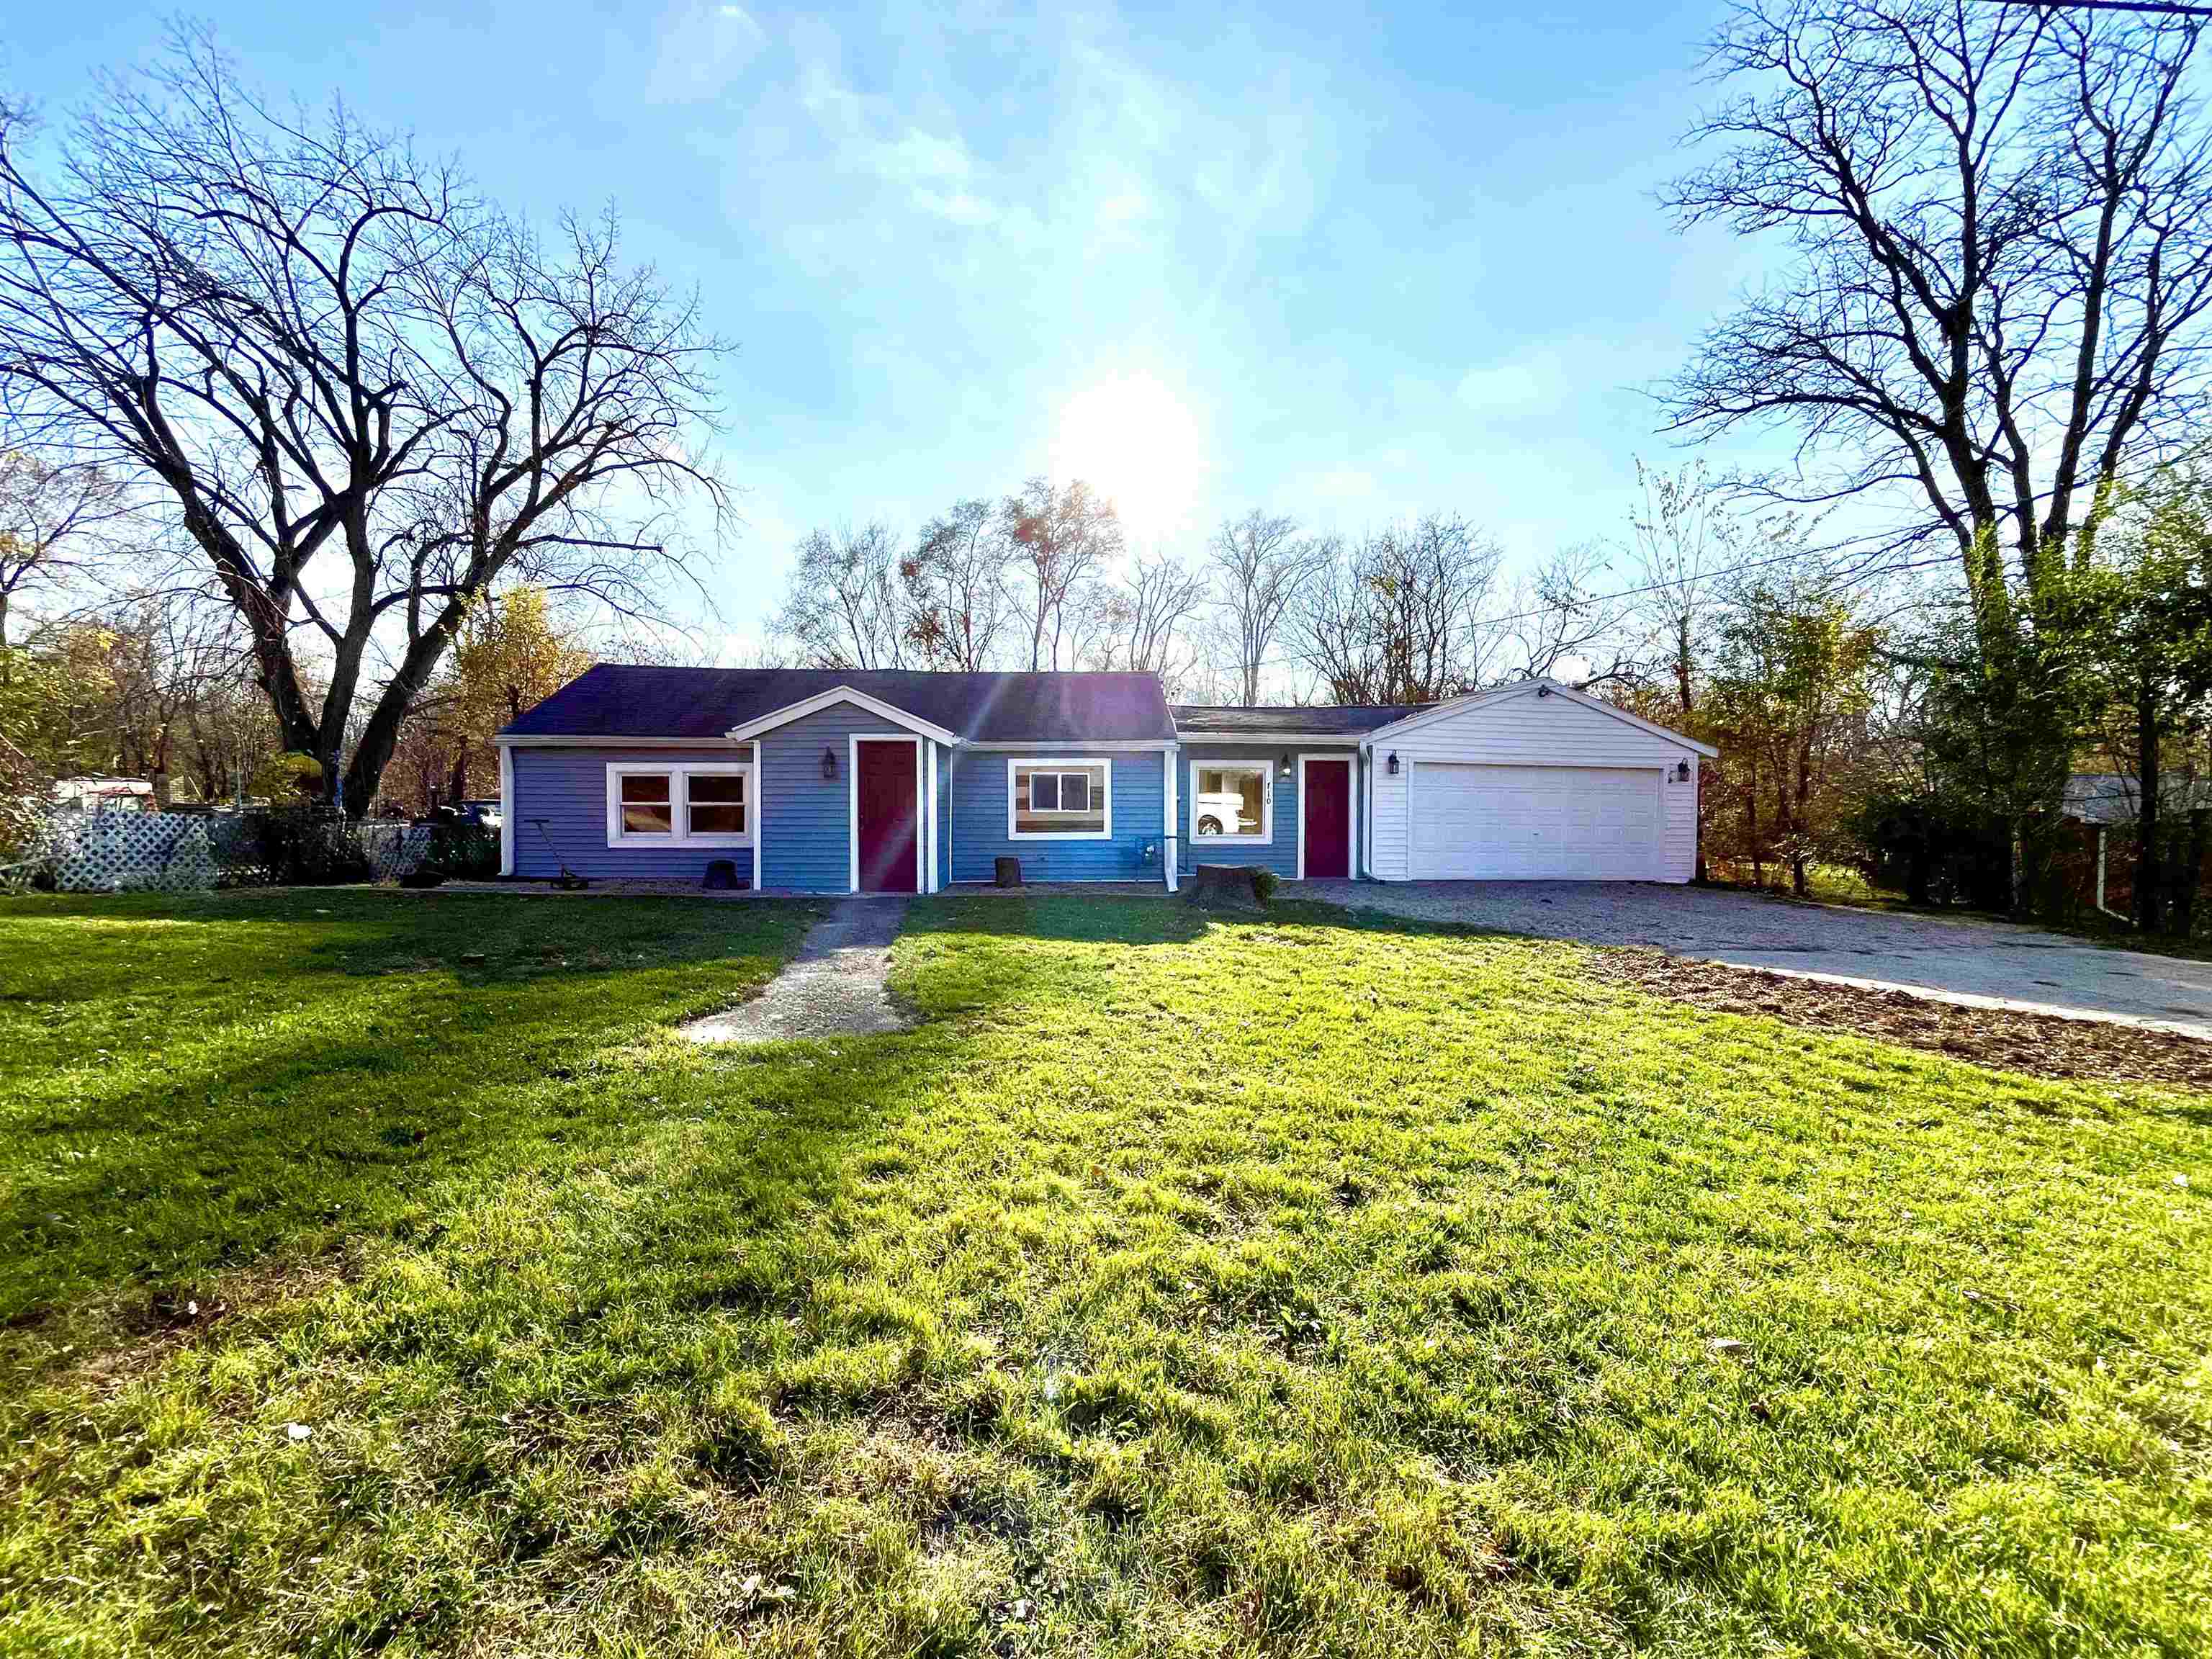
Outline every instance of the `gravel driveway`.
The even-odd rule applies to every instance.
[[[2062,935],[2000,922],[1889,914],[1682,886],[1590,883],[1308,883],[1307,895],[1340,904],[1424,920],[1449,921],[1502,932],[1615,945],[1648,945],[1681,956],[1923,994],[1972,1006],[2002,1006],[2118,1020],[2212,1037],[2212,963],[2100,947]]]

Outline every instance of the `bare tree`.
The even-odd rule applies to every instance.
[[[824,668],[886,669],[903,667],[911,625],[905,612],[898,578],[901,563],[892,531],[882,522],[872,522],[858,530],[848,526],[835,533],[812,531],[800,542],[787,599],[775,620],[775,631],[793,642],[799,665]]]
[[[1319,699],[1333,704],[1375,704],[1383,702],[1384,651],[1371,598],[1364,583],[1357,556],[1335,538],[1324,540],[1325,559],[1303,589],[1285,623],[1290,650],[1302,667],[1312,676]]]
[[[1056,488],[1048,478],[1030,478],[1020,495],[1007,498],[1002,509],[1007,536],[1014,549],[1013,564],[1019,573],[1011,600],[1031,635],[1029,667],[1033,671],[1060,666],[1062,644],[1089,586],[1124,547],[1123,532],[1113,505],[1080,479]]]
[[[1457,695],[1477,682],[1477,621],[1494,590],[1502,557],[1497,544],[1456,516],[1433,515],[1373,534],[1348,551],[1329,544],[1316,576],[1303,585],[1290,623],[1293,652],[1315,672],[1332,701],[1341,703],[1417,704]]]
[[[1191,569],[1170,556],[1156,553],[1151,559],[1139,555],[1126,575],[1101,584],[1097,598],[1099,634],[1088,653],[1091,665],[1102,669],[1152,672],[1158,677],[1170,698],[1180,696],[1198,668],[1198,652],[1190,630],[1206,598],[1207,580],[1205,573]]]
[[[1718,76],[1745,86],[1692,131],[1724,152],[1676,182],[1668,197],[1680,221],[1785,234],[1796,263],[1710,332],[1669,394],[1677,424],[1713,433],[1748,422],[1781,423],[1800,433],[1806,497],[1881,494],[1916,502],[1903,534],[1949,541],[1985,629],[2009,622],[2007,553],[2033,598],[2112,482],[2186,443],[2207,410],[2203,321],[2212,298],[2212,209],[2206,131],[2185,78],[2201,23],[1942,0],[1756,0],[1738,9],[1711,52]]]
[[[1006,577],[1011,546],[1002,511],[986,499],[963,500],[923,526],[913,552],[899,562],[899,574],[907,599],[907,638],[927,665],[973,672],[989,667],[1007,620]]]
[[[1701,461],[1667,475],[1649,467],[1639,457],[1635,465],[1642,500],[1632,522],[1644,592],[1638,596],[1634,611],[1662,676],[1671,687],[1678,717],[1685,724],[1692,719],[1715,604],[1711,589],[1716,568],[1733,562],[1738,539],[1734,522],[1721,507]]]
[[[173,775],[180,774],[195,783],[203,799],[220,793],[236,772],[277,751],[280,746],[267,705],[254,697],[242,634],[230,613],[182,593],[157,592],[134,595],[58,621],[38,635],[34,647],[48,659],[66,665],[74,708],[58,713],[75,732],[72,742],[99,770],[146,779],[161,806],[169,805]],[[240,693],[247,694],[249,717],[238,718]]]
[[[1635,464],[1642,499],[1631,518],[1642,592],[1636,596],[1629,617],[1655,700],[1663,686],[1666,702],[1650,709],[1684,732],[1698,736],[1701,700],[1709,681],[1720,598],[1714,591],[1719,571],[1737,564],[1747,539],[1700,461],[1667,475],[1650,467],[1639,458]],[[1707,878],[1706,834],[1717,766],[1700,771],[1695,875],[1701,883]]]
[[[1215,595],[1211,632],[1222,663],[1234,677],[1236,702],[1255,707],[1261,700],[1262,676],[1288,617],[1306,587],[1328,565],[1335,550],[1331,543],[1298,537],[1297,521],[1286,516],[1269,516],[1255,508],[1240,520],[1224,521],[1207,546]]]
[[[2212,294],[2212,149],[2188,72],[2203,21],[1941,0],[1751,0],[1716,41],[1714,68],[1744,88],[1692,132],[1725,152],[1677,182],[1670,197],[1680,220],[1787,235],[1796,265],[1711,331],[1669,395],[1678,425],[1711,433],[1748,423],[1784,425],[1800,434],[1798,480],[1776,487],[1796,501],[1875,497],[1905,512],[1891,545],[1946,544],[1962,570],[1986,729],[1986,800],[2013,824],[2012,908],[2026,913],[2036,842],[2056,818],[2075,740],[2051,678],[2066,653],[2051,649],[2058,577],[2086,546],[2118,486],[2192,443],[2207,412],[2206,314]]]
[[[201,800],[211,801],[243,792],[246,781],[268,759],[282,751],[282,743],[270,708],[252,678],[252,657],[233,626],[222,648],[203,658],[196,693],[183,705],[179,772],[191,780]]]
[[[590,596],[620,611],[650,607],[659,581],[686,568],[672,530],[687,501],[722,509],[723,487],[694,447],[715,422],[710,368],[721,349],[651,270],[621,264],[614,221],[564,221],[550,245],[480,200],[454,168],[420,162],[405,141],[365,128],[344,107],[283,114],[257,101],[204,36],[185,33],[156,72],[107,85],[43,173],[33,170],[18,116],[0,112],[0,393],[14,418],[62,436],[116,477],[145,483],[173,507],[221,597],[240,617],[287,747],[313,755],[355,812],[367,806],[408,709],[434,674],[470,606],[499,578]],[[302,670],[299,639],[311,640],[325,678],[318,697]]]
[[[82,465],[52,465],[25,451],[0,452],[0,653],[6,649],[10,608],[16,597],[35,584],[55,584],[76,574],[101,549],[101,533],[129,510],[124,490],[96,468]]]
[[[1605,544],[1589,541],[1558,550],[1527,572],[1511,588],[1508,611],[1492,619],[1476,618],[1478,682],[1565,677],[1583,686],[1632,683],[1642,677],[1638,659],[1622,636],[1627,607],[1601,586],[1613,555]]]

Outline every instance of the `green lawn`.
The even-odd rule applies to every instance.
[[[2145,1085],[2036,1083],[1918,1052],[1651,1000],[1583,975],[1579,950],[1286,907],[1264,922],[1204,922],[1155,899],[1051,898],[924,901],[898,947],[898,991],[927,1018],[905,1036],[702,1051],[666,1030],[771,974],[811,915],[803,906],[350,893],[0,902],[0,1652],[30,1654],[1262,1653],[2203,1654],[2212,1649],[2212,1102]]]

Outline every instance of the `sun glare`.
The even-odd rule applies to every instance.
[[[1196,419],[1171,389],[1149,374],[1113,377],[1091,385],[1071,398],[1061,412],[1052,449],[1053,471],[1056,480],[1084,479],[1112,501],[1133,543],[1147,545],[1182,527],[1194,508],[1206,463],[1202,433]]]

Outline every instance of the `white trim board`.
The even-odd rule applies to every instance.
[[[889,720],[902,729],[898,735],[915,734],[954,747],[962,742],[958,735],[847,684],[830,689],[730,728],[724,735],[732,741],[750,740],[784,725],[842,702],[849,702],[878,718]]]
[[[511,748],[501,746],[498,751],[501,796],[501,875],[512,877],[516,873],[516,840],[514,824],[516,794],[514,757]]]
[[[1232,733],[1206,732],[1182,732],[1178,740],[1182,745],[1194,748],[1219,745],[1258,744],[1278,745],[1301,744],[1338,744],[1347,750],[1356,746],[1369,733],[1364,732],[1325,733],[1285,729]]]
[[[746,737],[738,739],[728,732],[691,737],[633,735],[566,735],[499,734],[492,741],[499,747],[550,747],[609,748],[678,747],[741,750],[744,744],[757,740],[757,733],[742,726]],[[983,751],[1027,753],[1046,747],[1076,744],[1097,753],[1159,752],[1175,748],[1174,739],[1105,740],[1066,738],[1039,739],[969,741],[917,721],[912,730],[947,747]],[[784,722],[784,710],[771,717],[778,725]],[[1340,740],[1348,745],[1358,740],[1348,735]],[[884,718],[901,718],[895,710],[884,714]],[[1338,741],[1329,738],[1316,738],[1315,741]],[[849,695],[844,700],[864,701]]]
[[[542,736],[500,734],[492,740],[501,749],[524,747],[564,748],[689,748],[711,751],[743,752],[718,734],[690,738],[627,735],[582,736]]]
[[[926,841],[925,865],[926,877],[921,886],[923,892],[933,893],[939,890],[938,846],[938,746],[934,739],[927,739],[924,745],[925,759],[922,774],[925,787],[917,808]]]
[[[1024,755],[1055,744],[1077,744],[1096,754],[1164,751],[1176,747],[1176,739],[1139,740],[1097,740],[1064,737],[1047,739],[969,741],[961,745],[968,750],[993,752],[1011,752]]]
[[[754,772],[751,787],[754,799],[752,803],[753,842],[752,879],[753,890],[757,893],[763,890],[765,830],[764,769],[762,764],[763,750],[761,744],[757,741],[751,746]]]
[[[1181,756],[1178,747],[1171,746],[1163,755],[1163,799],[1164,808],[1163,862],[1166,890],[1172,895],[1178,890],[1178,865],[1180,854],[1178,800],[1178,782],[1181,768]]]

